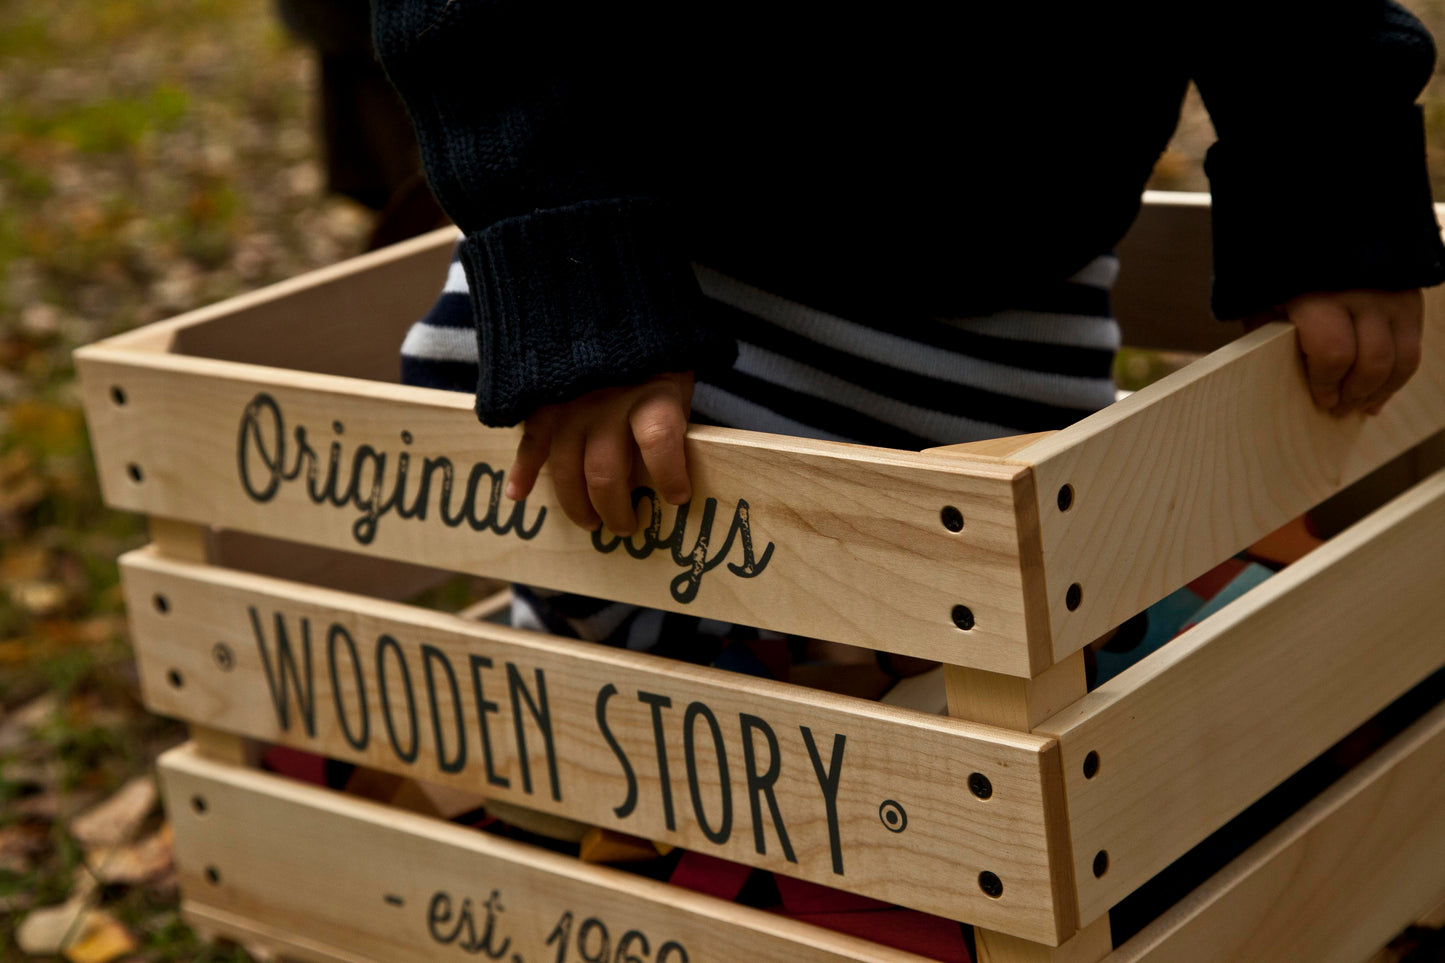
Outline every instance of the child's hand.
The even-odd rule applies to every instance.
[[[1371,415],[1378,414],[1384,404],[1414,373],[1420,364],[1423,299],[1419,289],[1395,292],[1372,290],[1308,293],[1290,300],[1270,316],[1248,319],[1249,327],[1277,317],[1287,319],[1297,327],[1300,347],[1305,359],[1308,380],[1315,403],[1337,415],[1360,409]]]
[[[544,463],[551,459],[553,481],[559,502],[569,518],[584,529],[595,530],[601,522],[618,535],[630,534],[637,525],[630,494],[638,454],[658,494],[671,504],[681,504],[692,496],[683,447],[694,383],[693,372],[661,374],[637,386],[599,389],[567,402],[538,408],[526,421],[504,494],[515,501],[528,496]]]

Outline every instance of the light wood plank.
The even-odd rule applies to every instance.
[[[1097,963],[1107,957],[1113,948],[1108,916],[1104,916],[1083,929],[1059,947],[1049,947],[991,931],[979,931],[976,939],[979,963]]]
[[[224,931],[226,919],[263,920],[266,932],[298,935],[324,954],[313,958],[418,963],[461,952],[458,940],[446,942],[465,911],[472,914],[477,945],[485,940],[492,893],[491,950],[510,940],[505,959],[554,960],[558,941],[546,942],[568,912],[571,916],[569,959],[577,959],[576,941],[588,927],[589,952],[595,952],[605,925],[614,948],[633,929],[645,936],[653,963],[733,963],[745,959],[832,963],[925,963],[922,958],[814,927],[457,826],[267,775],[209,762],[182,748],[165,755],[160,762],[168,807],[174,818],[178,869],[192,905],[203,904]],[[205,799],[205,813],[197,814],[189,802],[197,795]],[[643,943],[634,936],[631,949],[640,952]],[[663,952],[670,941],[683,949]]]
[[[1038,676],[1028,679],[954,666],[944,666],[950,716],[1024,732],[1032,731],[1042,722],[1082,697],[1087,690],[1083,652],[1079,651],[1050,667]]]
[[[468,399],[458,394],[196,359],[115,351],[96,346],[78,353],[103,489],[110,505],[312,544],[547,586],[1014,674],[1030,674],[1024,588],[1015,510],[1016,483],[1028,470],[991,460],[894,451],[700,427],[689,433],[688,454],[695,490],[680,548],[647,549],[669,540],[678,509],[661,507],[654,540],[633,536],[640,558],[619,547],[604,555],[591,536],[568,522],[554,501],[549,477],[518,510],[504,498],[488,522],[487,495],[513,457],[516,431],[478,428]],[[365,509],[311,500],[305,473],[272,487],[262,454],[277,458],[270,408],[252,409],[266,439],[240,431],[249,406],[264,392],[284,418],[287,472],[298,458],[294,432],[302,425],[321,458],[318,496],[324,491],[329,446],[335,439],[345,465],[344,491],[359,451],[361,502],[369,504],[375,461],[360,446],[388,455],[381,501],[388,499],[407,454],[409,499],[420,493],[424,459],[448,458],[458,476],[451,511],[460,513],[469,475],[479,481],[473,504],[482,531],[459,518],[455,528],[440,519],[441,469],[432,472],[425,519],[387,512],[370,529]],[[948,531],[940,517],[945,506],[955,506],[967,521],[961,532]],[[952,614],[959,604],[971,609],[973,629],[959,629]],[[249,491],[243,483],[237,446],[246,436]],[[108,398],[113,384],[124,384],[129,403],[117,408]],[[709,540],[698,541],[708,504],[714,506]],[[142,468],[139,483],[127,471],[132,463]],[[691,556],[707,558],[700,575]]]
[[[987,959],[990,946],[996,960],[1045,963],[1094,963],[1102,954],[1092,952],[1101,939],[1107,944],[1110,936],[1107,917],[1080,932],[1068,815],[1060,754],[1050,749],[1042,771],[1046,834],[1051,858],[1048,873],[1058,911],[1059,929],[1053,940],[1021,939],[1016,934],[985,926],[975,926],[976,941]],[[944,666],[949,716],[1018,731],[1030,731],[1037,722],[1060,707],[1075,702],[1087,692],[1082,653],[1051,667],[1032,679],[1022,680],[953,665]]]
[[[1044,815],[1062,797],[1054,741],[653,657],[467,621],[448,614],[209,567],[168,561],[141,550],[121,561],[143,689],[151,709],[181,718],[681,846],[943,915],[1050,941],[1071,930],[1072,890],[1060,897],[1053,877],[1069,863]],[[1003,897],[990,899],[977,882],[985,870],[1003,880]],[[729,775],[721,776],[709,716],[716,721]],[[166,614],[144,605],[158,591],[172,600]],[[989,779],[990,793],[980,798],[971,788],[975,772]],[[291,659],[280,654],[277,617],[286,629]],[[173,670],[186,679],[179,689],[167,683]],[[660,727],[666,753],[656,750]]]
[[[927,450],[936,453],[949,452],[966,455],[1008,459],[1017,451],[1053,435],[1054,430],[1035,433],[1016,435],[946,446],[935,447]]]
[[[1445,471],[1433,476],[1037,728],[1060,737],[1082,913],[1086,919],[1098,915],[1242,809],[1445,662],[1445,600],[1440,574],[1445,568]],[[1108,852],[1106,874],[1096,879],[1090,867],[1098,851]],[[1086,778],[1083,763],[1090,751],[1098,754],[1097,775]]]
[[[458,618],[479,621],[488,621],[500,614],[509,610],[512,603],[512,591],[508,588],[496,592],[457,613]]]
[[[1111,963],[1247,963],[1251,961],[1308,960],[1312,963],[1353,963],[1364,958],[1422,915],[1445,893],[1445,724],[1445,706],[1440,706],[1369,758],[1109,957]]]
[[[352,953],[316,941],[305,934],[280,931],[264,921],[251,919],[211,907],[200,901],[184,899],[181,904],[181,914],[203,939],[213,942],[221,938],[239,944],[255,959],[259,950],[271,953],[282,959],[318,963],[387,963],[384,959]]]
[[[1270,324],[1104,410],[1014,454],[1013,459],[1034,465],[1054,657],[1063,658],[1245,546],[1445,427],[1445,288],[1427,292],[1427,326],[1421,370],[1376,418],[1357,414],[1338,419],[1315,408],[1308,393],[1292,325]],[[1067,485],[1073,494],[1062,511],[1059,493]]]

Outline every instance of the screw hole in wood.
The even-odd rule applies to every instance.
[[[1093,873],[1096,878],[1100,878],[1107,872],[1109,861],[1107,851],[1101,849],[1095,856],[1093,862]]]
[[[167,614],[169,610],[169,603],[166,595],[159,593],[153,594],[153,604],[156,610],[162,614]]]
[[[953,622],[960,630],[967,631],[971,630],[975,625],[975,618],[970,608],[962,604],[958,604],[953,607],[951,614]]]
[[[990,798],[993,792],[991,782],[988,777],[981,773],[975,772],[969,776],[968,784],[970,789],[975,796],[981,800],[985,800]]]
[[[198,794],[192,797],[191,804],[193,811],[198,815],[205,815],[208,810],[208,805],[205,798]]]
[[[206,880],[213,885],[218,885],[221,880],[221,875],[218,869],[214,866],[207,866],[204,873]]]
[[[964,527],[965,521],[962,513],[957,507],[949,505],[942,508],[940,515],[942,524],[949,531],[955,533],[960,532]]]
[[[1078,609],[1082,601],[1082,586],[1078,583],[1073,583],[1068,588],[1066,594],[1066,605],[1069,611],[1074,611]]]
[[[144,477],[143,471],[137,463],[129,463],[126,468],[127,474],[132,481],[136,483],[142,482]]]
[[[118,408],[126,405],[128,399],[125,390],[119,385],[111,386],[110,393],[111,400]]]
[[[172,669],[167,672],[167,680],[171,687],[178,689],[182,688],[184,679],[182,675],[177,669]]]
[[[1065,484],[1059,490],[1057,497],[1057,501],[1058,507],[1061,512],[1068,512],[1074,503],[1074,490],[1070,484]]]
[[[1001,898],[1003,891],[1003,884],[999,877],[991,871],[982,871],[978,878],[979,885],[984,894],[993,899]]]
[[[1083,761],[1083,774],[1086,779],[1091,779],[1095,777],[1099,771],[1100,761],[1099,755],[1097,751],[1090,751],[1086,755]]]

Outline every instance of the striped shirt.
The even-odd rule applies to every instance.
[[[693,395],[693,418],[696,422],[819,439],[913,449],[1061,428],[1111,403],[1115,396],[1111,370],[1121,333],[1110,312],[1109,292],[1119,268],[1115,256],[1105,254],[1062,283],[1041,287],[1027,302],[1005,311],[969,318],[843,316],[774,295],[705,267],[695,267],[709,319],[739,341],[739,357],[730,371],[701,374]],[[429,313],[410,329],[402,346],[402,381],[409,384],[472,392],[478,381],[478,346],[465,273],[455,255],[441,296]]]

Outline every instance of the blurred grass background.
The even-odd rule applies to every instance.
[[[286,34],[268,0],[0,0],[0,585],[0,945],[0,959],[22,959],[13,932],[28,910],[67,898],[87,871],[69,819],[148,767],[155,754],[181,737],[179,726],[149,717],[141,707],[117,587],[115,556],[143,541],[141,521],[101,508],[69,354],[77,346],[360,253],[372,224],[369,210],[327,193],[320,149],[316,55]],[[102,885],[95,895],[136,938],[132,960],[244,960],[240,950],[203,946],[178,919],[173,875],[161,874],[141,885]],[[1196,97],[1191,97],[1177,135],[1158,165],[1151,187],[1177,190],[1207,190],[1199,163],[1213,133]],[[1437,197],[1445,195],[1445,88],[1439,70],[1425,97]],[[1134,386],[1179,363],[1165,355],[1130,353],[1120,359],[1120,380]],[[1438,36],[1445,32],[1445,0],[1408,0]],[[1068,184],[1068,157],[1059,157],[1059,185]]]

